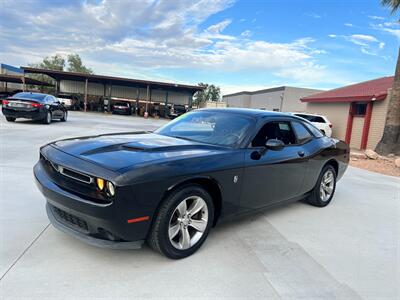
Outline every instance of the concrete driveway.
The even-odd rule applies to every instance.
[[[314,299],[318,298],[329,299],[400,299],[400,179],[353,168],[349,168],[343,179],[339,182],[334,200],[328,207],[319,209],[300,202],[274,209],[219,226],[212,231],[206,243],[194,256],[178,261],[169,260],[153,252],[147,247],[137,251],[107,250],[88,246],[54,229],[48,222],[44,207],[45,201],[33,182],[32,168],[38,157],[38,147],[52,140],[67,137],[109,132],[154,129],[166,121],[122,116],[105,116],[100,114],[72,112],[67,123],[55,122],[49,126],[26,121],[7,123],[4,117],[0,117],[0,299],[60,299],[83,298],[125,299],[156,298],[185,299],[189,298],[246,299]]]

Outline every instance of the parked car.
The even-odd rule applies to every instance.
[[[58,97],[59,101],[62,102],[67,109],[68,110],[73,110],[73,111],[81,109],[80,108],[80,100],[79,96],[72,94],[59,94]]]
[[[4,100],[3,99],[2,110],[3,114],[8,122],[14,122],[18,118],[24,118],[41,121],[46,124],[50,124],[53,119],[59,119],[62,121],[66,121],[68,116],[67,109],[54,96],[40,93],[22,92],[14,95]]]
[[[331,137],[332,133],[332,123],[330,122],[326,116],[313,114],[303,113],[292,113],[295,115],[303,118],[309,121],[319,129],[324,134],[329,137]]]
[[[71,99],[66,98],[62,98],[58,97],[57,99],[62,103],[67,110],[72,110],[73,106],[73,103]]]
[[[113,134],[60,140],[43,146],[40,150],[40,158],[33,171],[40,190],[47,199],[47,214],[52,224],[62,231],[92,245],[111,248],[139,248],[145,240],[155,250],[173,259],[186,257],[198,250],[207,237],[211,228],[223,220],[232,219],[239,215],[278,204],[305,199],[314,206],[323,207],[329,204],[334,194],[337,182],[345,172],[349,159],[349,148],[346,143],[325,136],[311,123],[294,115],[257,110],[228,108],[224,109],[201,109],[190,112],[170,122],[154,132],[140,132]]]
[[[132,108],[129,102],[116,102],[112,107],[112,113],[115,114],[120,114],[131,115],[132,113]]]
[[[166,116],[169,118],[173,119],[187,112],[188,111],[188,107],[184,105],[174,104],[169,104],[171,105],[167,105],[166,112]]]

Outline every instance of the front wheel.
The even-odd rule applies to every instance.
[[[50,124],[52,120],[52,116],[51,112],[48,111],[46,114],[46,115],[43,121],[44,124]]]
[[[335,191],[336,185],[336,171],[332,165],[326,165],[322,170],[318,179],[317,183],[308,198],[308,201],[311,205],[319,207],[323,207],[329,204],[333,197]]]
[[[171,194],[161,205],[161,207],[155,219],[147,241],[153,249],[166,256],[173,259],[180,259],[191,255],[199,249],[207,237],[213,223],[214,215],[214,208],[211,196],[199,185],[188,185]]]
[[[61,119],[59,119],[63,122],[66,122],[67,121],[68,113],[67,112],[63,112],[63,115]]]
[[[16,118],[12,117],[6,117],[6,120],[9,122],[15,122]]]

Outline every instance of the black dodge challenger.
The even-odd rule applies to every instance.
[[[119,133],[59,140],[41,147],[39,161],[34,168],[34,174],[39,188],[46,198],[48,218],[55,227],[81,240],[93,245],[112,248],[139,248],[145,240],[155,250],[171,258],[182,258],[190,255],[200,248],[212,227],[222,220],[230,219],[241,214],[283,203],[304,199],[314,206],[323,207],[330,202],[334,194],[337,180],[341,178],[347,167],[349,159],[349,147],[344,142],[325,136],[309,122],[296,116],[259,110],[230,109],[198,109],[179,117],[154,132]]]

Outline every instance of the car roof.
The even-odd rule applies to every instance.
[[[288,113],[277,112],[264,110],[257,109],[243,108],[203,108],[198,110],[203,111],[217,112],[215,111],[222,112],[228,112],[238,114],[255,117],[280,117],[278,116],[285,117],[289,116],[291,117],[292,115]]]
[[[51,95],[42,93],[26,92],[19,92],[10,97],[10,98],[32,100],[42,100]]]

